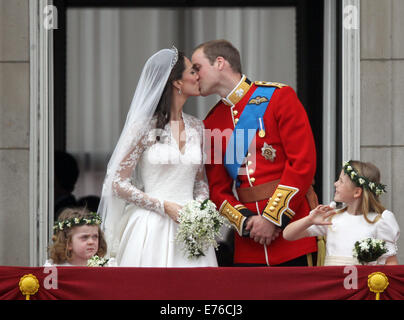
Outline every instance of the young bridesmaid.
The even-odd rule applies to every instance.
[[[380,171],[374,164],[351,160],[344,163],[339,179],[334,183],[336,190],[334,200],[345,204],[343,209],[337,210],[332,206],[320,205],[316,208],[306,217],[291,223],[286,227],[283,233],[284,238],[291,241],[310,236],[326,236],[326,256],[324,265],[352,265],[359,264],[353,253],[355,242],[367,238],[372,238],[384,240],[388,251],[377,259],[377,264],[398,264],[397,255],[397,242],[400,232],[398,224],[393,213],[385,209],[379,201],[379,195],[385,192],[385,186],[380,183]]]
[[[66,208],[60,214],[58,220],[54,226],[54,236],[52,237],[53,243],[49,251],[50,259],[46,261],[45,266],[87,266],[88,260],[96,255],[101,258],[107,253],[107,246],[102,231],[100,230],[101,218],[95,213],[93,213],[84,208]]]

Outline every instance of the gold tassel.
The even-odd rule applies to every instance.
[[[319,237],[317,237],[317,244],[318,248],[317,257],[317,266],[324,266],[326,251],[326,238],[323,236]]]

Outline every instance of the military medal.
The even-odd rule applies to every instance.
[[[260,138],[266,137],[265,136],[265,132],[262,128],[261,131],[260,129],[258,134]]]
[[[269,160],[272,162],[274,162],[276,155],[276,149],[273,148],[272,145],[269,145],[265,142],[263,147],[261,148],[263,157],[267,160]]]
[[[262,124],[262,120],[260,117],[259,120],[260,129],[258,133],[258,134],[260,138],[264,138],[265,136],[265,131]]]

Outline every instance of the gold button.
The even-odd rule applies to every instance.
[[[250,161],[249,161],[248,160],[247,165],[250,165],[254,162]]]
[[[251,174],[255,171],[253,169],[249,169],[248,173],[249,171],[249,174]]]
[[[235,117],[238,113],[238,111],[237,110],[233,110],[233,115],[235,115]]]
[[[250,157],[251,155],[250,151],[249,153],[248,151],[247,157]]]
[[[236,118],[234,120],[235,124],[237,124],[239,120],[240,119]]]
[[[272,212],[275,210],[275,207],[272,206],[268,209]]]
[[[282,193],[278,193],[277,196],[279,198],[280,198],[284,195]]]
[[[281,199],[277,197],[277,199],[276,197],[274,201],[279,202],[280,200]]]
[[[253,177],[251,177],[250,180],[253,184],[254,183],[256,179]]]
[[[278,205],[278,202],[275,201],[271,204],[275,207]]]

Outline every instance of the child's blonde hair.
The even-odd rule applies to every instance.
[[[374,193],[367,188],[360,186],[362,189],[361,204],[360,208],[361,212],[364,216],[365,220],[369,223],[374,224],[380,217],[380,216],[385,210],[384,206],[380,203],[379,196]],[[366,178],[373,183],[380,184],[380,172],[378,168],[373,164],[369,162],[363,162],[355,160],[351,160],[349,163],[357,173],[358,175]],[[373,221],[368,218],[368,213],[373,212],[379,214]],[[346,211],[346,208],[336,211],[339,213]],[[354,184],[356,182],[352,181]]]
[[[49,249],[49,255],[55,264],[61,264],[67,262],[71,257],[71,250],[68,249],[68,245],[72,242],[72,230],[75,226],[73,225],[72,227],[60,229],[58,228],[52,238],[53,244]],[[62,222],[73,218],[77,218],[79,219],[83,218],[90,217],[92,213],[88,209],[78,207],[80,208],[67,208],[63,210],[60,214],[58,218],[58,222]],[[107,250],[107,245],[103,235],[103,233],[98,225],[99,240],[98,250],[96,254],[100,257],[102,257],[106,254]]]

